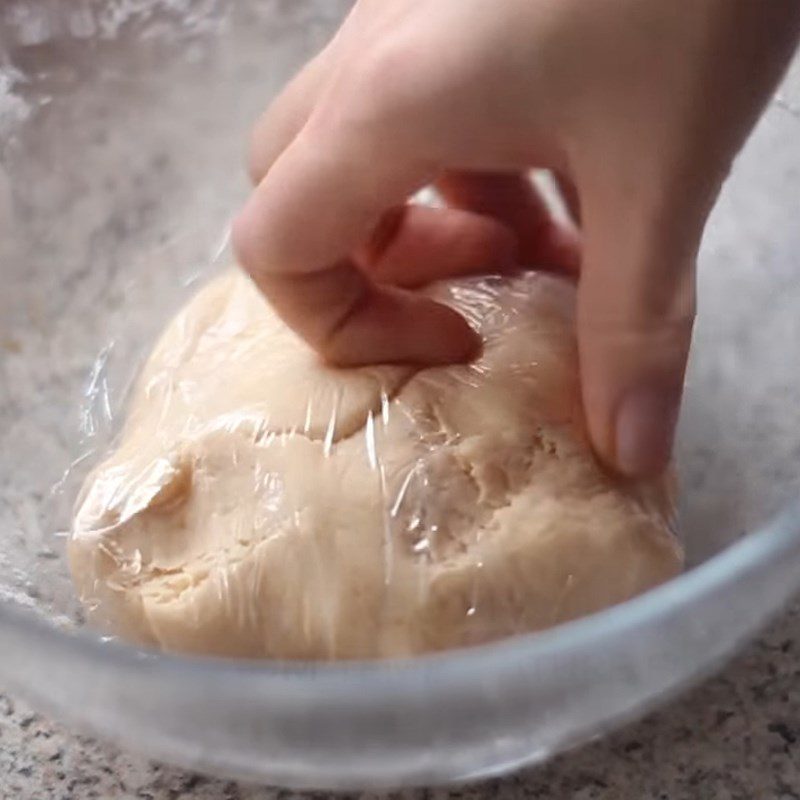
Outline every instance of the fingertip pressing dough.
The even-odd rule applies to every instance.
[[[557,278],[532,273],[512,280],[472,280],[440,286],[431,292],[463,312],[486,342],[481,358],[471,365],[423,370],[394,366],[341,370],[326,367],[273,313],[246,276],[233,269],[206,286],[169,325],[142,372],[117,450],[89,476],[77,504],[68,556],[79,595],[100,621],[127,639],[168,650],[245,657],[330,660],[404,656],[486,642],[517,633],[539,630],[621,602],[664,581],[679,572],[683,556],[670,524],[673,502],[672,476],[634,484],[610,476],[596,464],[582,428],[573,327],[574,289]]]

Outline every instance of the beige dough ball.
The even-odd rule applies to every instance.
[[[247,278],[233,269],[204,288],[170,324],[141,375],[118,450],[89,476],[78,502],[69,550],[73,575],[82,599],[101,622],[124,637],[172,651],[286,659],[347,659],[403,656],[475,644],[549,627],[625,600],[677,574],[683,555],[670,526],[673,504],[671,477],[637,485],[611,477],[595,463],[582,428],[572,324],[574,290],[556,278],[532,273],[512,281],[472,280],[439,287],[431,292],[463,312],[482,335],[486,348],[472,365],[418,371],[405,366],[336,370],[325,366],[271,311]]]

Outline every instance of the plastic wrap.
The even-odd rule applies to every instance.
[[[673,531],[673,478],[631,485],[611,477],[596,464],[583,431],[573,330],[574,290],[565,280],[532,272],[511,280],[475,279],[437,286],[429,291],[462,312],[485,340],[482,355],[473,364],[424,370],[397,365],[340,371],[326,366],[274,315],[245,275],[232,268],[206,285],[169,325],[137,380],[116,450],[88,476],[77,503],[69,549],[71,569],[82,600],[100,623],[128,639],[174,651],[288,659],[354,659],[404,656],[481,643],[522,632],[539,630],[628,599],[674,575],[681,567],[681,549]]]

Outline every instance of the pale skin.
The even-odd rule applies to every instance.
[[[329,45],[299,73],[255,125],[249,163],[255,189],[234,224],[234,245],[241,263],[285,320],[329,361],[343,366],[392,361],[439,365],[471,359],[481,345],[459,315],[412,290],[442,277],[483,272],[510,272],[519,266],[547,267],[572,274],[578,282],[577,330],[584,407],[591,440],[602,462],[629,477],[647,476],[662,471],[670,456],[695,312],[695,263],[703,228],[726,174],[792,56],[800,30],[799,0],[360,0]],[[556,222],[526,176],[533,167],[556,173],[575,225]],[[409,197],[431,183],[448,203],[443,210],[407,205]]]

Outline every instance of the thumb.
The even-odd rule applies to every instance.
[[[668,466],[679,412],[695,310],[695,262],[701,224],[684,213],[657,207],[647,214],[640,209],[647,206],[611,202],[605,197],[602,203],[587,203],[585,224],[586,236],[585,261],[579,286],[578,307],[578,338],[583,397],[590,437],[600,459],[628,478],[655,475]]]

